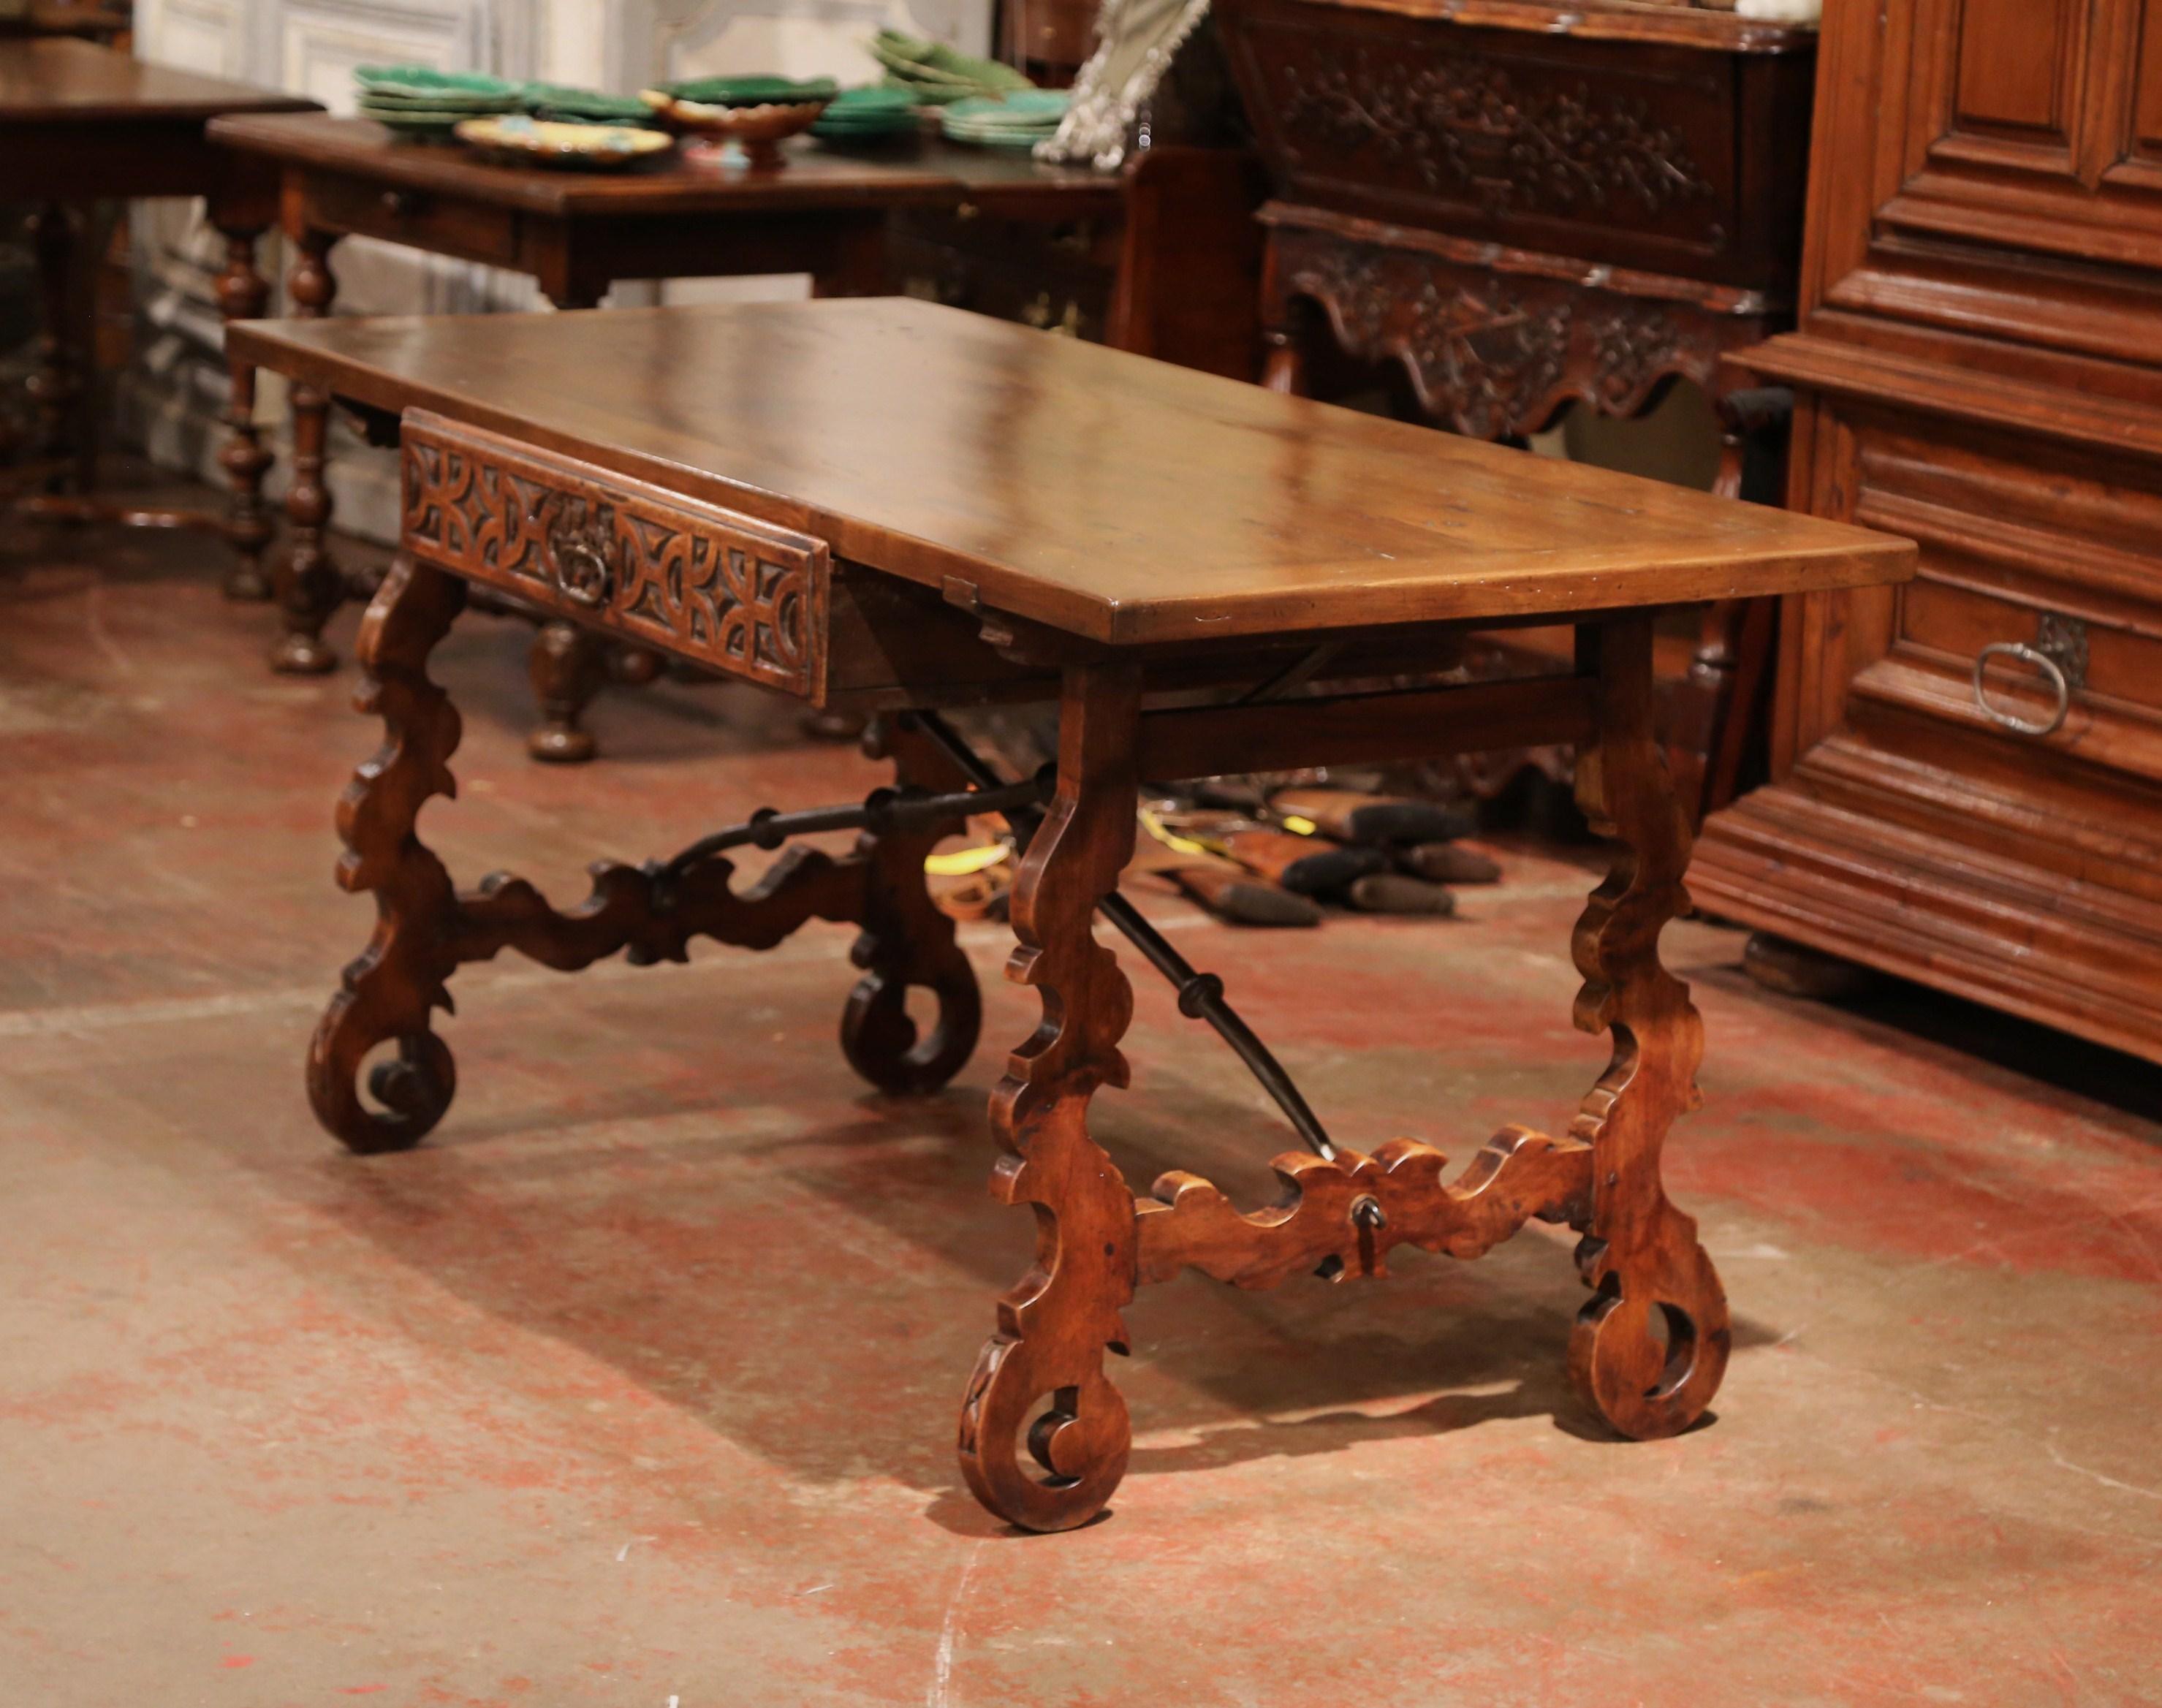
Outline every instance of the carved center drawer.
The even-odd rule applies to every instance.
[[[814,700],[823,697],[831,558],[827,542],[415,410],[402,418],[402,547],[427,562],[511,593],[546,610],[754,682]]]

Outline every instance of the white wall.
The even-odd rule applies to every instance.
[[[352,69],[364,63],[409,62],[630,91],[660,77],[761,70],[869,81],[877,69],[856,44],[883,22],[982,52],[989,37],[990,0],[136,0],[136,51],[144,59],[313,96],[333,111],[352,110]],[[120,388],[124,429],[164,466],[196,468],[212,481],[225,385],[212,281],[222,249],[194,206],[160,203],[138,209],[133,227],[138,300],[144,325],[135,366]],[[465,312],[542,306],[527,280],[361,240],[347,240],[333,253],[340,312]],[[394,472],[384,453],[371,452],[341,430],[333,442],[332,478],[338,528],[387,541],[396,530]],[[786,279],[674,285],[667,295],[802,295],[805,281]],[[266,383],[262,402],[266,420],[283,421],[283,394]],[[652,287],[620,286],[616,300],[652,300]],[[285,260],[266,244],[265,271],[278,279]]]

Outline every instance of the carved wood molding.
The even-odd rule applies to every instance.
[[[1167,1282],[1186,1267],[1243,1288],[1268,1288],[1298,1273],[1319,1273],[1331,1280],[1386,1275],[1386,1253],[1406,1243],[1462,1259],[1480,1256],[1535,1217],[1582,1225],[1590,1215],[1592,1150],[1589,1145],[1512,1126],[1493,1136],[1457,1183],[1443,1183],[1444,1153],[1411,1139],[1392,1140],[1371,1157],[1345,1152],[1334,1162],[1299,1152],[1279,1157],[1272,1165],[1289,1195],[1274,1208],[1243,1214],[1210,1181],[1181,1170],[1167,1173],[1154,1183],[1152,1199],[1138,1201],[1140,1282]],[[1377,1226],[1359,1217],[1369,1204],[1381,1212]]]
[[[728,673],[806,697],[816,697],[822,674],[830,555],[825,541],[645,487],[642,483],[414,410],[404,420],[403,546],[417,557],[527,598],[549,611],[700,660]]]
[[[1624,294],[1569,279],[1503,274],[1419,250],[1348,239],[1327,232],[1286,226],[1273,232],[1272,287],[1263,315],[1272,328],[1287,327],[1292,298],[1307,297],[1324,307],[1339,344],[1363,360],[1402,362],[1426,415],[1470,436],[1496,438],[1542,430],[1574,399],[1623,418],[1641,412],[1662,382],[1680,374],[1718,395],[1721,355],[1751,345],[1763,331],[1762,321],[1680,302]]]
[[[1534,85],[1500,60],[1458,49],[1444,59],[1420,59],[1363,42],[1340,43],[1303,32],[1282,43],[1285,56],[1276,73],[1284,94],[1279,116],[1290,158],[1299,161],[1313,151],[1371,153],[1407,170],[1430,192],[1475,202],[1490,217],[1529,214],[1660,217],[1679,207],[1715,200],[1718,193],[1676,128],[1655,121],[1646,102],[1615,90],[1598,91],[1580,80]],[[1705,234],[1716,244],[1726,233],[1716,224]]]

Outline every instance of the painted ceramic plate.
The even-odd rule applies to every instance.
[[[455,127],[457,138],[492,158],[512,164],[538,165],[577,170],[614,170],[669,151],[675,146],[673,138],[661,132],[644,128],[539,121],[522,115],[467,119]]]

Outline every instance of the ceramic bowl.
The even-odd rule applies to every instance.
[[[829,103],[830,96],[807,101],[758,105],[722,106],[683,100],[657,89],[641,91],[641,97],[670,130],[680,134],[740,144],[754,167],[770,170],[786,164],[779,145],[784,138],[802,133],[816,123]]]

